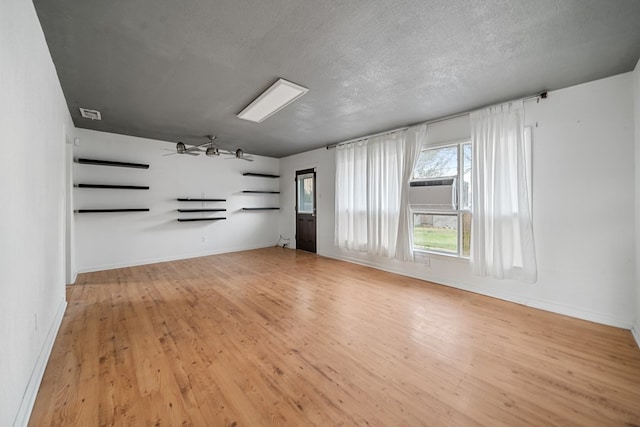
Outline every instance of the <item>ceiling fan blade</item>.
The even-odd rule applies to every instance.
[[[199,152],[203,152],[206,151],[199,147],[206,145],[211,143],[207,142],[206,143],[195,145],[188,147],[185,150],[185,152],[195,152],[195,151]]]
[[[178,155],[182,155],[184,154],[192,156],[198,156],[199,154],[200,153],[186,151],[182,153],[176,152],[174,152],[161,155],[164,157],[167,156]]]

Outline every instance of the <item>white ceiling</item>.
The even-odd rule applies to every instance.
[[[640,0],[405,0],[401,1],[365,0],[242,0],[140,0],[134,1],[34,0],[72,117],[78,127],[171,141],[206,142],[205,134],[215,134],[219,143],[228,148],[242,147],[248,153],[281,157],[368,134],[415,123],[538,92],[561,88],[632,70],[640,55]],[[280,76],[309,88],[308,94],[260,124],[239,119],[235,115]],[[102,122],[81,118],[77,107],[101,110]]]

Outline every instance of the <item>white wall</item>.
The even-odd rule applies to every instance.
[[[318,167],[318,254],[339,258],[540,308],[602,323],[630,328],[634,319],[635,301],[634,238],[634,157],[632,75],[628,73],[549,93],[547,101],[525,103],[527,124],[534,125],[533,136],[533,204],[534,230],[538,261],[538,282],[531,285],[513,281],[500,281],[471,275],[468,262],[444,256],[429,255],[429,263],[407,263],[340,250],[333,245],[334,223],[334,150],[321,149],[281,159],[282,199],[283,212],[280,225],[282,234],[293,237],[295,225],[293,207],[295,203],[293,180],[295,170],[311,166]],[[459,139],[469,135],[468,117],[431,125],[428,138],[433,142]]]
[[[65,277],[67,285],[75,282],[77,275],[75,235],[75,221],[73,212],[74,208],[73,185],[73,140],[67,137],[64,156],[65,156],[65,209]]]
[[[148,170],[74,164],[74,183],[120,184],[149,186],[151,190],[111,190],[74,188],[74,209],[107,208],[151,208],[148,213],[105,213],[75,214],[77,266],[79,272],[99,270],[276,245],[278,238],[278,211],[245,212],[242,207],[279,206],[279,195],[243,195],[242,190],[279,190],[279,180],[242,176],[243,172],[278,174],[279,160],[272,158],[255,156],[253,162],[219,157],[177,155],[163,156],[175,152],[175,144],[121,135],[78,129],[79,146],[74,149],[73,156],[149,164]],[[226,221],[179,223],[177,217],[203,217],[208,215],[228,217]],[[179,208],[226,208],[227,212],[186,214],[175,211]],[[177,202],[178,197],[227,199],[226,203]]]
[[[640,347],[640,59],[633,72],[634,88],[633,92],[634,102],[635,138],[635,211],[636,223],[635,236],[636,256],[635,260],[636,264],[636,306],[635,321],[633,330],[636,341]]]
[[[32,2],[19,0],[3,0],[0,4],[0,129],[2,152],[0,156],[0,183],[2,206],[0,210],[0,343],[0,426],[26,425],[65,306],[64,275],[64,140],[74,130],[52,61]]]

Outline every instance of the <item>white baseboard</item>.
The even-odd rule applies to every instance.
[[[593,312],[576,307],[568,306],[551,301],[540,300],[529,297],[497,290],[479,287],[477,284],[469,283],[465,283],[447,278],[435,276],[427,273],[421,275],[410,272],[404,271],[399,264],[396,269],[395,267],[379,265],[378,263],[345,256],[341,254],[323,252],[320,255],[389,272],[413,278],[459,289],[527,306],[538,309],[572,317],[597,323],[629,330],[632,328],[632,322],[626,319],[619,318],[603,313]],[[640,331],[636,331],[636,341],[638,336]]]
[[[145,265],[201,257],[250,250],[276,246],[274,242],[270,242],[253,245],[232,247],[216,250],[203,251],[164,257],[152,258],[116,263],[85,267],[79,268],[77,274],[100,271]]]
[[[70,286],[76,283],[78,273],[76,272],[74,272],[71,279],[71,282],[66,284],[68,286]]]
[[[636,321],[631,329],[632,334],[639,348],[640,348],[640,319],[636,319]]]
[[[553,302],[529,298],[527,298],[524,304],[531,307],[584,320],[628,330],[632,329],[632,322],[613,316],[607,314],[584,310],[579,308],[564,305]]]
[[[56,337],[60,327],[67,305],[67,301],[62,301],[56,313],[41,350],[30,378],[13,425],[15,427],[27,426],[35,401],[53,346]]]

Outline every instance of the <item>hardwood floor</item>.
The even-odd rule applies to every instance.
[[[599,325],[356,265],[281,248],[272,248],[79,275],[77,284],[68,288],[68,306],[29,424],[34,426],[181,425],[211,426],[308,425],[432,425],[436,426],[607,425],[640,425],[640,353],[629,331]]]

